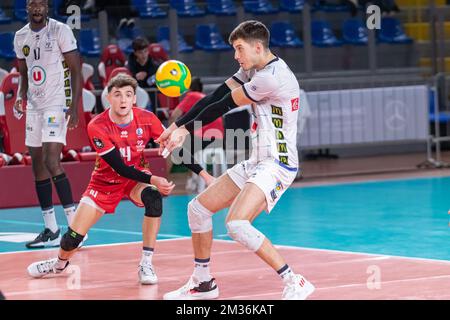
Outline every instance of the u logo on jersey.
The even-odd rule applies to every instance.
[[[46,80],[46,73],[44,69],[42,67],[38,66],[34,66],[31,70],[31,78],[33,82],[34,85],[39,86],[43,84]]]

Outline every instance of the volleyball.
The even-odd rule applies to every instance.
[[[155,76],[155,82],[159,90],[165,95],[169,97],[179,97],[188,90],[191,84],[191,75],[190,71],[186,65],[182,62],[177,60],[168,60],[159,66]]]

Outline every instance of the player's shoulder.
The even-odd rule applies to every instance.
[[[49,19],[49,27],[50,33],[55,34],[60,34],[60,32],[69,31],[71,30],[69,26],[66,24],[57,20],[50,18]]]
[[[133,112],[134,116],[141,119],[144,118],[150,118],[152,119],[156,117],[156,115],[152,112],[148,110],[138,107],[133,107]]]
[[[110,121],[108,111],[108,109],[97,115],[90,121],[88,125],[88,129],[92,129],[97,128],[101,129],[106,127]]]
[[[15,36],[18,37],[26,36],[30,31],[30,27],[28,22],[26,25],[17,31],[16,30]]]

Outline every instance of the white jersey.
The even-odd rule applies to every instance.
[[[283,166],[291,169],[298,168],[298,156],[296,144],[297,136],[297,122],[299,106],[299,99],[300,91],[299,84],[294,74],[283,60],[277,57],[271,61],[262,69],[258,71],[254,70],[245,71],[241,68],[232,78],[243,86],[244,91],[247,97],[255,103],[252,104],[253,114],[253,123],[251,127],[252,150],[251,155],[248,161],[251,163],[258,163],[264,160],[271,159]]]
[[[64,108],[71,105],[71,95],[70,72],[66,63],[65,64],[63,53],[67,53],[77,49],[77,43],[72,31],[69,26],[53,19],[49,19],[45,27],[37,32],[32,31],[29,24],[16,32],[14,40],[14,49],[18,59],[26,60],[28,75],[27,109],[34,110],[40,110],[52,107],[59,107]]]

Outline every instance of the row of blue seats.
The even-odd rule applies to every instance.
[[[344,21],[342,31],[342,40],[338,39],[335,35],[328,22],[321,20],[314,20],[311,24],[312,45],[319,47],[327,47],[340,46],[344,44],[361,45],[366,45],[368,41],[368,31],[362,20],[355,18]],[[196,26],[195,45],[197,49],[208,51],[224,51],[232,49],[224,40],[216,24],[203,24]],[[271,46],[278,47],[285,47],[298,48],[303,46],[303,42],[297,34],[292,24],[288,22],[281,21],[272,23],[270,27],[271,35]],[[381,28],[377,33],[377,41],[381,43],[411,43],[412,39],[405,34],[399,20],[391,17],[384,17],[381,21]],[[99,34],[97,29],[86,29],[80,31],[79,41],[80,51],[82,55],[95,57],[99,56],[101,51]],[[2,33],[0,36],[0,57],[11,59],[15,57],[13,49],[13,33]],[[119,39],[118,44],[123,51],[128,54],[132,51],[131,46],[132,39],[138,36],[145,36],[144,32],[137,27],[130,31],[128,35],[122,34],[123,37]],[[157,41],[163,46],[166,51],[170,51],[170,31],[168,26],[162,26],[157,29]],[[185,53],[191,52],[195,49],[186,43],[181,33],[178,32],[178,50]]]
[[[171,7],[177,10],[177,14],[181,17],[186,17],[203,16],[207,13],[222,16],[229,16],[236,15],[236,3],[232,0],[206,0],[206,10],[202,9],[195,0],[170,0],[169,3]],[[243,0],[243,5],[246,12],[256,14],[273,14],[282,11],[297,13],[303,10],[306,0],[279,0],[279,6],[275,6],[268,0]],[[157,0],[132,0],[132,5],[136,10],[141,18],[162,18],[167,17],[167,11],[163,9]],[[336,11],[349,11],[349,5],[335,5],[323,3],[317,0],[312,7],[312,10],[318,10],[331,12]],[[23,22],[27,22],[26,4],[27,0],[16,0],[14,6],[14,15],[16,19]],[[53,18],[62,21],[67,18],[59,14],[59,8],[64,0],[53,0],[53,4],[51,13]],[[7,16],[4,11],[0,7],[0,24],[8,24],[12,22],[12,18]],[[87,21],[91,18],[87,15],[81,15],[82,21]]]

